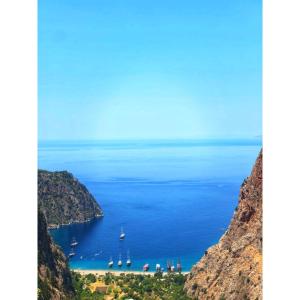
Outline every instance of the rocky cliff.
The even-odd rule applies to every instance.
[[[38,170],[38,206],[45,215],[47,223],[49,227],[54,227],[58,225],[76,223],[80,223],[88,221],[94,218],[102,216],[103,212],[93,196],[89,192],[86,187],[82,184],[67,171],[57,172],[50,172],[42,170]]]
[[[38,300],[45,300],[52,299],[50,300],[74,299],[74,290],[72,286],[72,278],[67,263],[67,261],[63,253],[53,242],[47,231],[47,224],[43,213],[39,210],[38,215]]]
[[[234,214],[229,227],[218,243],[207,250],[202,258],[192,269],[185,284],[185,290],[189,296],[195,299],[214,299],[218,300],[223,299],[230,300],[249,299],[257,300],[262,299],[262,183],[263,179],[262,172],[262,151],[258,157],[250,175],[243,183],[240,190],[239,201],[238,206]]]

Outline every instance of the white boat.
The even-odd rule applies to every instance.
[[[121,255],[119,255],[118,266],[121,267],[122,267],[122,264]]]
[[[113,261],[111,257],[108,263],[109,268],[112,268],[113,266]]]
[[[74,237],[70,245],[72,247],[74,247],[78,245],[78,243]]]
[[[167,271],[170,272],[171,270],[171,264],[169,260],[167,260]]]
[[[149,270],[149,265],[147,262],[143,267],[143,271],[146,272]]]
[[[161,271],[161,267],[160,264],[156,264],[156,271],[159,272]]]
[[[76,255],[75,251],[73,250],[75,249],[71,249],[71,250],[68,256],[70,257],[68,258],[70,258]]]
[[[131,266],[131,261],[129,253],[129,250],[127,254],[127,259],[126,264],[127,266]]]
[[[182,271],[182,267],[180,259],[178,259],[177,264],[177,272],[181,273]]]
[[[121,227],[120,240],[124,240],[125,238],[125,234],[123,230],[123,227]]]

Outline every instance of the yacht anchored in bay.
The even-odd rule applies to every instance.
[[[124,227],[121,227],[120,240],[124,240],[125,238],[125,234],[123,228]]]
[[[108,263],[109,268],[112,268],[113,266],[113,261],[111,256],[110,259]]]
[[[127,259],[126,264],[128,267],[131,266],[131,261],[129,253],[129,251],[128,249],[127,255]]]
[[[76,255],[76,254],[73,248],[72,248],[68,256],[70,257],[68,258],[70,258]]]
[[[123,265],[121,258],[121,253],[119,256],[118,266],[121,267],[122,267],[122,263]]]
[[[182,267],[181,263],[180,258],[178,258],[177,265],[177,272],[181,273],[182,271]]]
[[[143,267],[143,271],[146,272],[149,270],[149,265],[147,262]]]
[[[75,238],[73,238],[71,243],[70,246],[73,247],[77,246],[78,244],[78,243]]]

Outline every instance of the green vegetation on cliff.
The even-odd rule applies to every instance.
[[[66,171],[56,172],[51,172],[42,170],[38,170],[38,205],[45,215],[49,227],[65,224],[78,223],[82,223],[103,215],[103,213],[99,205],[91,194],[84,185],[79,182],[72,174]]]

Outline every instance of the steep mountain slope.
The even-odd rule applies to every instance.
[[[38,300],[73,299],[74,297],[74,290],[72,286],[72,281],[66,258],[62,252],[53,242],[47,231],[47,226],[45,218],[42,212],[39,209],[38,216]]]
[[[262,184],[263,180],[262,169],[262,151],[261,151],[252,170],[251,176],[246,179],[241,186],[239,198],[239,203],[232,219],[229,227],[218,243],[207,250],[202,258],[192,269],[185,284],[185,289],[188,295],[196,299],[223,299],[230,300],[262,299]]]
[[[66,171],[58,172],[51,172],[42,170],[38,170],[38,204],[40,209],[44,212],[48,226],[51,227],[64,224],[78,223],[85,222],[97,217],[103,216],[103,212],[93,196],[89,192],[86,187],[82,184],[71,174]]]

